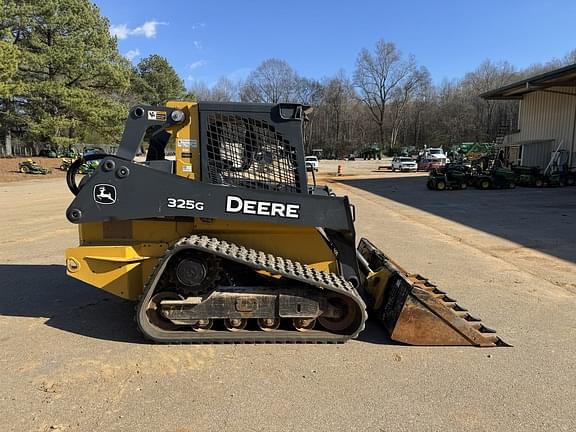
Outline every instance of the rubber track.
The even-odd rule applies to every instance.
[[[208,344],[219,343],[342,343],[357,336],[364,328],[367,317],[366,306],[353,285],[337,274],[320,271],[298,262],[251,249],[211,237],[194,235],[180,239],[164,254],[153,271],[144,289],[143,295],[137,309],[136,320],[141,331],[147,338],[160,343],[204,343]],[[348,335],[335,334],[322,330],[314,330],[303,332],[284,330],[267,331],[247,330],[233,332],[214,330],[199,332],[188,330],[161,330],[149,323],[146,313],[146,308],[162,273],[169,259],[177,253],[188,248],[214,254],[222,258],[240,263],[257,270],[262,270],[294,280],[322,290],[328,290],[351,298],[358,306],[361,319],[357,328]]]

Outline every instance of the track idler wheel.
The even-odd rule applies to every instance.
[[[174,330],[179,328],[161,314],[161,302],[165,300],[182,300],[182,297],[177,294],[178,293],[168,291],[164,291],[156,294],[150,299],[146,312],[150,322],[157,327],[164,330]]]
[[[351,298],[335,295],[330,295],[327,300],[330,305],[336,312],[336,316],[332,317],[320,316],[317,321],[327,330],[331,332],[338,333],[344,332],[352,326],[357,318],[355,313],[356,308]]]

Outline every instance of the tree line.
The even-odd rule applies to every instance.
[[[160,55],[153,54],[134,65],[119,53],[116,39],[109,34],[109,22],[89,0],[4,0],[0,18],[0,136],[8,153],[14,136],[25,142],[64,146],[80,142],[113,143],[118,141],[128,107],[137,103],[160,104],[169,99],[181,99],[277,103],[282,102],[300,102],[314,107],[305,131],[308,149],[322,149],[325,156],[339,157],[369,149],[395,151],[403,147],[448,146],[468,141],[492,142],[502,129],[516,124],[517,102],[484,101],[477,95],[530,75],[576,62],[576,49],[563,58],[519,70],[507,62],[486,61],[460,79],[434,84],[427,69],[412,55],[405,55],[391,42],[380,40],[370,49],[362,49],[357,56],[354,70],[350,75],[341,70],[323,79],[306,78],[281,59],[266,59],[243,80],[233,81],[223,76],[211,87],[198,81],[188,89],[168,61]]]
[[[295,101],[314,106],[306,131],[307,152],[321,148],[325,157],[342,157],[352,153],[397,152],[402,148],[418,148],[440,146],[448,148],[463,142],[494,142],[498,135],[514,128],[517,120],[518,101],[492,101],[481,99],[479,95],[523,78],[571,64],[576,63],[576,49],[562,58],[519,70],[509,63],[485,60],[475,69],[460,79],[444,81],[434,86],[428,70],[411,55],[404,55],[394,43],[378,40],[372,50],[362,49],[358,55],[353,73],[349,76],[342,70],[327,78],[316,80],[300,76],[284,59],[266,59],[243,81],[233,82],[223,77],[211,89],[199,82],[189,90],[203,100],[259,102],[273,103]]]

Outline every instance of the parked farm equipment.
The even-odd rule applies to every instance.
[[[69,158],[62,158],[61,160],[61,164],[59,168],[59,169],[63,171],[67,171],[70,166],[73,162],[73,159]]]
[[[45,175],[51,173],[51,170],[43,167],[39,165],[31,159],[27,159],[19,163],[19,172],[26,174],[40,174]]]
[[[522,186],[543,187],[545,183],[544,175],[538,167],[520,166],[516,166],[512,168],[514,172],[518,175],[518,184]]]
[[[78,171],[79,173],[84,174],[90,174],[94,172],[98,167],[100,161],[98,160],[88,160],[83,163]]]
[[[456,164],[449,164],[444,167],[432,169],[429,175],[427,183],[428,189],[440,191],[450,189],[466,189],[470,183],[472,178],[472,172],[470,168],[464,165]]]
[[[472,176],[472,185],[477,188],[485,190],[488,189],[503,189],[507,188],[511,189],[515,188],[518,182],[518,175],[508,168],[502,167],[494,167],[486,171],[477,170]]]
[[[479,167],[471,168],[462,164],[447,164],[446,167],[434,169],[430,172],[427,183],[428,190],[448,190],[465,189],[469,186],[484,190],[489,189],[514,188],[518,181],[518,175],[508,168],[500,167],[494,167],[487,170],[483,170]]]
[[[518,184],[523,186],[536,187],[545,187],[550,186],[555,187],[572,186],[576,184],[576,169],[565,166],[559,169],[550,172],[546,174],[538,167],[517,166],[519,167],[513,167],[513,171],[518,175]]]
[[[80,174],[90,174],[95,171],[99,164],[99,160],[86,160],[83,158],[79,158],[80,162],[79,163],[80,167],[75,171]],[[64,171],[68,171],[70,167],[75,161],[69,158],[63,158],[60,167],[60,169]]]
[[[551,186],[572,186],[576,184],[576,168],[570,168],[566,165],[560,169],[549,174],[545,177],[548,185]]]

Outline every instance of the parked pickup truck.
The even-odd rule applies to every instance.
[[[312,171],[312,170],[317,172],[319,168],[319,161],[317,157],[315,156],[306,156],[305,159],[306,170],[308,171]]]
[[[438,159],[434,158],[430,158],[422,157],[418,162],[418,170],[421,171],[432,171],[430,170],[441,168],[443,165]]]
[[[409,157],[395,157],[392,161],[391,166],[393,172],[397,170],[402,171],[417,171],[417,165],[416,161]]]

